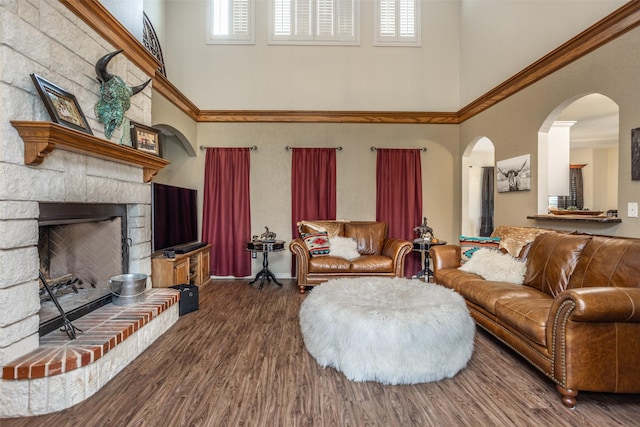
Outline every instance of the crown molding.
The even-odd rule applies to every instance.
[[[58,0],[93,29],[102,36],[117,49],[123,49],[123,54],[152,79],[155,75],[157,70],[161,65],[153,55],[97,0]]]
[[[153,84],[152,88],[166,98],[170,102],[174,104],[178,109],[182,111],[195,121],[200,121],[199,116],[200,112],[199,108],[163,75],[159,72],[156,72],[153,80]]]
[[[165,77],[156,72],[160,65],[141,43],[136,39],[96,0],[59,0],[69,9],[116,47],[124,50],[125,55],[153,79],[153,88],[196,122],[237,122],[346,123],[443,124],[460,124],[558,70],[640,25],[640,1],[631,1],[548,54],[456,112],[325,111],[283,110],[201,110],[183,94]]]

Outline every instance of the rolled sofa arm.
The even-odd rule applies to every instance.
[[[568,319],[575,322],[625,322],[640,323],[640,288],[614,287],[586,287],[575,289],[566,290],[555,296],[551,312],[553,316],[565,305],[573,303],[575,307],[570,314]]]
[[[311,256],[307,246],[301,238],[297,238],[290,242],[289,248],[292,253],[302,260],[308,261]]]
[[[308,271],[308,264],[310,257],[311,257],[307,246],[301,238],[296,238],[290,243],[289,248],[291,252],[295,255],[297,281],[300,286],[306,284],[306,279]]]
[[[384,245],[382,251],[382,255],[396,260],[399,255],[403,254],[403,256],[410,252],[413,247],[411,243],[405,240],[398,239],[394,238],[389,238],[385,240]]]
[[[393,260],[394,273],[395,277],[404,277],[404,270],[405,258],[408,253],[412,251],[413,245],[409,242],[401,239],[391,238],[387,238],[384,243],[382,255],[389,257]]]

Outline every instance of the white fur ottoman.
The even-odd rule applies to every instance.
[[[453,376],[466,365],[473,351],[475,327],[462,297],[454,291],[437,285],[409,279],[364,277],[349,279],[334,279],[315,287],[302,303],[300,310],[300,326],[306,348],[322,367],[330,366],[344,373],[347,378],[356,381],[374,381],[386,384],[409,384],[434,381]]]

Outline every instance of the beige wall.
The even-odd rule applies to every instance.
[[[268,45],[268,0],[255,0],[255,45],[205,45],[206,25],[206,0],[167,0],[165,57],[170,78],[200,109],[398,110],[421,111],[455,111],[459,108],[458,85],[458,1],[422,1],[422,47],[373,47],[373,0],[361,0],[360,27],[360,46],[300,46]]]
[[[333,147],[342,146],[344,150],[337,152],[337,219],[375,220],[375,207],[376,154],[369,147],[421,148],[426,147],[428,151],[422,154],[423,198],[423,215],[427,216],[438,237],[451,241],[457,238],[460,207],[456,189],[459,185],[460,170],[458,166],[458,126],[440,125],[369,125],[347,124],[244,124],[238,123],[210,124],[200,123],[198,127],[198,145],[229,147],[257,145],[258,150],[251,153],[251,232],[260,235],[266,225],[281,238],[290,241],[291,203],[291,152],[286,150],[285,146]],[[173,163],[162,172],[161,181],[198,189],[201,204],[203,191],[205,153],[197,149],[197,157],[189,157],[184,149],[177,144],[167,144],[164,156]],[[279,276],[289,276],[291,257],[287,254],[270,257],[270,267]],[[258,258],[253,265],[254,274],[262,267]]]
[[[640,85],[640,57],[636,48],[640,40],[640,29],[635,29],[592,53],[460,125],[461,142],[462,146],[479,135],[488,136],[495,145],[496,161],[524,154],[532,154],[532,190],[514,193],[497,193],[495,200],[496,224],[531,225],[568,229],[577,229],[599,233],[640,237],[640,223],[638,218],[626,218],[627,203],[640,201],[640,182],[631,181],[630,162],[630,130],[639,126],[640,106],[637,90]],[[526,216],[536,213],[537,199],[537,135],[540,127],[551,111],[566,100],[577,96],[595,92],[606,95],[618,104],[620,114],[618,182],[618,207],[622,223],[618,225],[588,225],[580,223],[561,224],[528,220]]]
[[[466,105],[509,78],[623,5],[628,0],[551,1],[504,0],[461,0],[459,20],[460,36],[460,96],[461,106]]]
[[[163,47],[169,79],[201,109],[262,109],[455,111],[573,37],[622,5],[625,0],[589,0],[587,8],[582,1],[496,0],[422,0],[422,47],[373,47],[373,0],[360,0],[360,46],[289,46],[268,44],[268,0],[255,0],[255,45],[209,45],[205,44],[206,24],[206,0],[145,0],[145,7],[156,17],[156,3],[165,3],[164,22],[158,22],[161,38],[167,42]]]

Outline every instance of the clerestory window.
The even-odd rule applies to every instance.
[[[207,14],[207,28],[208,32],[207,43],[214,44],[254,44],[254,0],[209,0]]]
[[[310,44],[329,45],[334,44],[359,45],[359,0],[269,0],[270,44]]]
[[[374,45],[379,46],[421,46],[420,25],[420,0],[375,0],[375,36]]]

